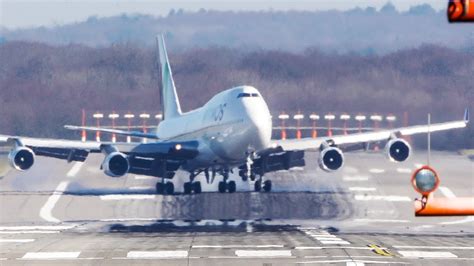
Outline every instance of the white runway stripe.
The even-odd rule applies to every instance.
[[[80,170],[83,164],[83,162],[76,162],[72,168],[68,171],[67,176],[68,177],[75,177]]]
[[[156,179],[156,177],[150,176],[134,176],[134,179],[139,180],[145,180]]]
[[[413,171],[411,169],[407,168],[398,168],[395,170],[399,173],[405,173],[409,174],[407,173],[412,173]]]
[[[369,177],[365,176],[344,176],[343,179],[345,181],[368,181],[369,179]]]
[[[188,251],[184,250],[164,250],[162,251],[131,251],[127,253],[127,258],[136,259],[158,259],[177,258],[187,258],[188,256]]]
[[[285,246],[283,245],[193,245],[192,248],[224,248],[222,249],[229,248],[281,248]]]
[[[34,239],[0,239],[0,243],[26,243],[33,242],[36,240]]]
[[[467,216],[466,218],[454,221],[444,222],[438,223],[441,224],[447,225],[458,224],[469,223],[474,222],[474,216]],[[473,200],[473,205],[474,203],[474,198]]]
[[[343,240],[337,237],[315,237],[315,239],[317,239],[319,241],[341,241]]]
[[[397,202],[395,201],[402,202],[408,202],[412,201],[409,197],[405,196],[399,196],[391,195],[387,196],[383,195],[355,195],[355,200],[364,201],[368,201],[372,200],[379,201],[390,201]]]
[[[129,189],[134,190],[146,190],[155,189],[155,188],[148,186],[132,186],[134,187],[130,187]]]
[[[0,226],[0,231],[11,231],[30,230],[65,230],[73,228],[78,225],[74,224],[70,224],[72,225],[56,225],[34,226]]]
[[[28,252],[21,258],[24,259],[43,259],[48,260],[67,259],[73,259],[77,258],[80,254],[80,252]]]
[[[148,194],[144,195],[138,194],[127,194],[129,195],[121,194],[113,194],[109,195],[104,195],[100,196],[100,199],[103,200],[142,200],[155,199],[155,195]]]
[[[342,240],[338,241],[334,241],[332,240],[330,241],[320,241],[322,244],[327,245],[350,245],[350,242]]]
[[[447,198],[456,198],[456,196],[449,188],[444,186],[440,186],[439,189],[443,195]]]
[[[354,222],[371,222],[388,223],[408,223],[411,221],[407,220],[398,220],[380,219],[354,219]]]
[[[49,222],[57,223],[61,222],[60,220],[52,216],[52,211],[55,205],[59,200],[61,196],[67,187],[69,183],[68,181],[62,181],[57,187],[53,193],[48,199],[46,203],[44,204],[40,210],[40,214],[39,214],[41,218]]]
[[[454,254],[450,252],[443,251],[439,252],[429,251],[398,251],[403,257],[420,258],[456,258],[458,257]]]
[[[0,231],[0,234],[51,234],[60,233],[60,231],[44,230],[24,230],[22,231]]]
[[[374,187],[349,187],[349,191],[376,191],[376,188]]]
[[[394,248],[401,249],[436,249],[453,250],[474,250],[474,246],[393,246]]]
[[[373,168],[368,170],[370,171],[368,172],[377,174],[381,173],[384,173],[385,171],[386,170],[382,169]]]
[[[311,250],[330,249],[347,249],[364,250],[371,250],[374,248],[362,246],[348,246],[344,247],[338,246],[301,246],[299,247],[295,247],[295,249],[300,250]],[[382,249],[387,249],[384,247],[379,247]]]
[[[292,255],[290,250],[236,250],[235,252],[236,256],[241,257],[291,257]]]

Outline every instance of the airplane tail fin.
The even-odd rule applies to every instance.
[[[162,81],[161,94],[161,101],[163,116],[163,120],[166,119],[180,116],[182,112],[181,111],[180,105],[174,82],[172,75],[171,69],[168,58],[165,44],[163,35],[161,34],[157,37],[157,41],[159,52],[159,56],[161,67],[161,77]]]

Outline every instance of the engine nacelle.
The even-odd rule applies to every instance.
[[[10,151],[8,155],[8,159],[11,167],[17,170],[21,171],[25,171],[31,168],[33,165],[35,161],[35,155],[33,151],[29,148],[25,147],[17,147]]]
[[[102,164],[102,170],[103,168],[105,174],[112,177],[120,177],[128,173],[130,166],[129,160],[125,154],[118,152],[112,152],[106,156]]]
[[[332,172],[337,170],[343,166],[344,160],[343,152],[338,148],[336,147],[326,147],[321,151],[319,159],[319,165],[321,169],[327,172]]]
[[[394,162],[402,162],[408,159],[410,155],[411,151],[411,148],[408,142],[402,139],[398,138],[394,139],[392,139],[388,141],[385,147],[385,153],[390,160]]]

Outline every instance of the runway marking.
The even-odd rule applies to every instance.
[[[169,258],[187,258],[188,256],[188,251],[184,250],[164,250],[162,251],[131,251],[127,253],[127,258],[136,259],[147,259],[145,258],[151,259],[162,258],[160,259]]]
[[[474,250],[474,246],[393,246],[394,248],[399,249],[437,249],[454,250]]]
[[[343,179],[345,181],[368,181],[369,179],[369,177],[365,176],[344,176]]]
[[[0,239],[0,243],[26,243],[33,242],[36,240],[34,239]]]
[[[465,218],[460,220],[454,221],[444,222],[438,223],[444,225],[461,224],[465,223],[474,222],[474,216],[468,216]]]
[[[28,252],[21,258],[24,259],[44,259],[49,260],[54,259],[52,260],[63,259],[73,259],[77,258],[80,254],[82,252]]]
[[[378,174],[386,172],[385,171],[385,169],[381,169],[373,168],[368,170],[370,171],[368,172]]]
[[[80,170],[83,164],[83,162],[76,162],[73,166],[68,172],[66,175],[68,176],[66,177],[75,177]]]
[[[295,247],[295,249],[300,250],[311,250],[330,249],[346,249],[363,250],[370,250],[373,248],[362,246],[358,247],[354,246],[342,246],[344,247],[338,246],[303,246],[299,247]],[[382,248],[384,247],[379,247]]]
[[[285,246],[283,245],[193,245],[192,248],[282,248]]]
[[[409,202],[413,201],[408,197],[407,196],[403,196],[389,195],[390,196],[383,195],[356,195],[354,196],[355,200],[364,201],[374,200],[383,201],[391,201],[396,202],[394,201],[403,202]]]
[[[122,194],[113,194],[109,195],[101,195],[100,198],[102,200],[142,200],[155,199],[156,196],[154,195],[148,194],[144,195],[138,194],[130,194],[126,195]]]
[[[439,189],[443,195],[447,198],[456,198],[455,194],[447,187],[443,186],[440,186]]]
[[[335,236],[331,236],[333,237],[314,237],[319,241],[341,241],[343,240]]]
[[[160,219],[158,218],[111,218],[109,219],[101,219],[98,221],[105,222],[120,222],[137,221],[156,221]]]
[[[309,233],[308,235],[309,235],[314,238],[337,238],[337,236],[333,235],[317,234],[313,234]]]
[[[365,263],[374,264],[410,264],[405,262],[389,261],[381,261],[377,260],[373,261],[363,260],[358,260],[346,259],[344,260],[331,260],[307,261],[297,262],[297,264],[327,264],[344,263],[345,261],[346,265],[365,265]],[[363,263],[361,264],[347,264],[348,263]]]
[[[398,251],[403,257],[407,257],[424,258],[456,258],[458,257],[454,254],[450,252],[443,252],[423,251]]]
[[[156,179],[156,177],[150,176],[134,176],[134,179],[137,180],[147,180]]]
[[[330,245],[332,244],[337,245],[350,245],[350,242],[342,240],[338,241],[325,241],[323,240],[319,242],[323,243],[321,244]]]
[[[399,173],[405,173],[409,174],[407,173],[412,173],[413,171],[412,169],[406,168],[398,168],[395,170]]]
[[[24,231],[0,231],[0,234],[51,234],[60,233],[60,231],[51,231],[37,230],[33,230],[29,231],[28,230]]]
[[[352,221],[357,222],[372,222],[389,223],[408,223],[411,221],[407,220],[398,220],[380,219],[355,219]]]
[[[349,191],[376,191],[376,188],[374,187],[349,187]]]
[[[52,211],[55,205],[59,200],[64,191],[67,187],[69,183],[68,181],[63,181],[58,185],[53,193],[48,199],[41,209],[39,214],[41,218],[49,222],[58,223],[62,222],[60,220],[52,216]]]
[[[351,262],[346,262],[346,266],[364,266],[365,264],[365,263],[357,261],[349,261]]]
[[[33,230],[65,230],[73,228],[77,226],[78,225],[74,224],[72,225],[56,225],[34,226],[0,226],[0,231],[14,231]]]
[[[236,256],[241,257],[292,257],[291,250],[236,250],[235,252]]]
[[[69,182],[67,181],[63,181],[58,185],[53,193],[48,199],[47,201],[40,210],[40,217],[49,222],[57,223],[61,222],[60,220],[52,216],[52,211],[54,207],[59,200],[61,196],[64,192],[69,184]],[[79,171],[81,168],[83,164],[83,162],[76,162],[66,175],[71,178],[75,176]]]
[[[153,187],[147,186],[132,186],[134,187],[130,187],[129,189],[134,190],[145,190],[154,189]]]

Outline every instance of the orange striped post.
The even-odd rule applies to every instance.
[[[86,114],[84,109],[82,109],[82,117],[81,122],[83,127],[85,126],[86,122]],[[84,142],[85,142],[87,138],[86,131],[87,130],[82,130],[81,135],[81,141]]]
[[[355,120],[358,121],[359,133],[362,133],[362,125],[363,121],[367,120],[366,119],[366,116],[364,115],[358,114],[360,115],[355,116]]]
[[[316,124],[317,120],[321,119],[320,118],[320,116],[314,113],[309,116],[309,117],[312,121],[312,138],[317,138],[317,133]]]
[[[100,119],[101,119],[105,116],[101,113],[94,113],[92,117],[96,119],[96,124],[97,128],[100,128]],[[96,134],[96,141],[99,142],[101,141],[100,136],[100,131],[97,131]]]
[[[341,115],[340,116],[340,120],[341,120],[345,121],[343,123],[343,134],[346,135],[348,134],[347,129],[347,123],[349,119],[350,121],[351,117],[351,116],[345,113]]]
[[[332,128],[332,120],[336,119],[335,118],[335,115],[331,114],[328,114],[324,116],[324,119],[328,121],[328,123],[327,136],[331,137],[333,135]]]
[[[128,130],[130,133],[131,129],[131,120],[136,116],[134,115],[129,112],[130,113],[128,113],[123,116],[127,119]],[[129,143],[131,142],[131,136],[127,136],[126,140],[128,144]]]
[[[112,121],[112,128],[115,128],[115,120],[119,118],[120,117],[118,113],[117,115],[114,110],[114,112],[108,116]],[[111,141],[114,143],[117,141],[116,134],[114,133],[113,132]]]
[[[281,121],[281,139],[283,140],[287,139],[287,135],[285,125],[285,120],[288,120],[290,115],[283,113],[278,116],[278,117]]]
[[[142,119],[142,121],[143,133],[147,134],[147,119],[151,118],[150,117],[150,114],[146,113],[143,113],[138,116]],[[147,139],[145,138],[143,138],[142,142],[145,143],[147,143]]]
[[[299,112],[297,113],[299,114],[294,115],[293,118],[294,119],[296,120],[296,137],[297,139],[301,139],[302,138],[301,125],[301,120],[304,119],[304,115]]]

